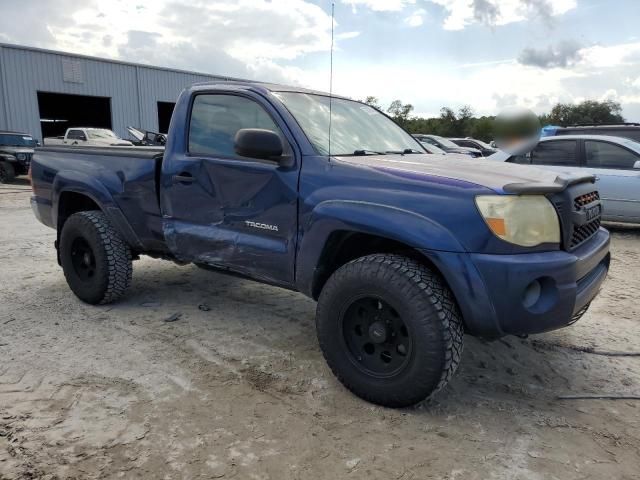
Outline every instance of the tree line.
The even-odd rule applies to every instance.
[[[494,124],[495,116],[476,116],[471,106],[466,105],[456,111],[448,107],[442,107],[438,117],[426,118],[411,115],[414,109],[412,104],[406,104],[399,100],[394,100],[385,111],[380,105],[378,98],[373,96],[368,96],[362,101],[380,110],[385,112],[410,133],[426,133],[449,137],[471,137],[488,142],[494,139]],[[625,121],[622,112],[621,104],[612,100],[600,101],[587,100],[577,104],[557,103],[550,112],[539,116],[541,126],[549,125],[564,126],[587,123],[594,124],[621,123]]]

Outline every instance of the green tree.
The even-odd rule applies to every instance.
[[[543,125],[551,124],[553,125],[566,126],[583,123],[595,124],[618,123],[624,122],[621,104],[611,100],[607,100],[602,102],[589,100],[576,104],[560,103],[554,106],[548,115],[542,115],[540,118]]]
[[[407,126],[409,122],[409,117],[414,107],[410,104],[404,104],[399,100],[394,100],[390,105],[387,110],[387,112],[397,123],[403,127]]]
[[[468,135],[473,138],[487,142],[494,140],[494,123],[495,117],[488,117],[484,116],[479,118],[474,119],[472,124],[471,129]]]
[[[377,97],[373,96],[367,96],[362,102],[375,108],[379,110],[382,110],[382,108],[379,104],[379,100]]]

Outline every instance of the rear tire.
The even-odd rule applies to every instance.
[[[343,266],[332,275],[322,290],[317,307],[316,324],[319,343],[329,367],[340,381],[356,395],[370,402],[389,407],[406,407],[425,400],[447,384],[459,365],[463,346],[463,326],[455,300],[440,276],[420,263],[399,255],[374,254],[357,259]]]
[[[121,297],[130,285],[132,276],[132,255],[129,247],[101,211],[86,211],[71,215],[65,222],[60,235],[59,254],[65,277],[70,288],[79,299],[90,304],[107,304]]]
[[[11,163],[3,160],[0,164],[0,184],[8,184],[13,182],[15,178],[15,168]]]

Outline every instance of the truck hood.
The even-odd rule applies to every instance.
[[[333,157],[338,161],[347,164],[392,173],[397,172],[416,180],[428,180],[434,177],[441,179],[450,179],[486,187],[499,193],[503,192],[520,194],[531,193],[551,193],[561,191],[573,184],[585,182],[595,183],[595,177],[589,174],[559,175],[555,172],[514,164],[498,162],[476,158],[472,160],[451,155],[411,154],[409,155],[385,155],[345,156]]]
[[[0,153],[7,153],[13,155],[18,153],[33,154],[34,152],[34,148],[29,147],[15,146],[0,146]]]
[[[98,146],[96,145],[113,146],[133,146],[133,143],[127,140],[117,139],[105,139],[99,138],[101,139],[93,139],[88,142],[90,146],[91,145]]]

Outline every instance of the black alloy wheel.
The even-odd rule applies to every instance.
[[[393,375],[402,369],[407,364],[413,348],[412,340],[406,325],[396,310],[385,301],[375,297],[364,297],[354,301],[345,310],[342,317],[342,326],[343,338],[353,363],[367,374],[379,377],[384,377]]]

